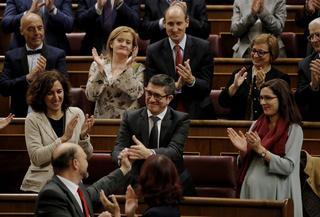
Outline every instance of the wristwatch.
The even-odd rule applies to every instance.
[[[263,159],[265,158],[266,154],[266,150],[265,150],[261,152],[260,155]]]

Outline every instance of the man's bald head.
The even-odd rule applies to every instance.
[[[67,169],[70,165],[70,161],[74,159],[77,153],[82,151],[82,149],[79,145],[72,143],[64,143],[62,144],[57,146],[57,148],[53,151],[52,158],[52,165],[55,173],[58,173],[62,171]]]
[[[26,44],[27,44],[29,48],[34,49],[38,48],[43,42],[44,36],[44,27],[43,22],[40,16],[37,14],[29,12],[22,16],[21,20],[20,21],[20,31],[21,35],[25,38]]]
[[[309,36],[308,38],[314,50],[318,53],[320,53],[320,18],[317,18],[313,20],[309,23]]]

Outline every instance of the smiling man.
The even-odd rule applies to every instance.
[[[172,77],[176,82],[176,97],[171,104],[172,108],[189,113],[191,119],[211,119],[215,117],[213,108],[209,96],[211,89],[213,74],[213,57],[209,50],[209,42],[186,34],[186,30],[189,25],[189,19],[186,6],[181,2],[177,2],[171,4],[165,13],[164,20],[164,24],[168,37],[152,44],[147,48],[145,83],[147,83],[150,77],[156,74],[166,74]]]
[[[66,70],[65,52],[63,50],[44,44],[44,28],[42,20],[39,15],[32,13],[27,13],[21,18],[20,29],[21,35],[25,38],[26,44],[24,47],[16,48],[8,51],[5,56],[3,71],[0,77],[0,93],[4,96],[11,96],[11,113],[15,114],[16,117],[25,117],[28,110],[25,94],[29,85],[38,75],[46,70],[56,70],[68,77]]]
[[[146,107],[137,110],[125,112],[120,127],[118,136],[115,147],[112,153],[113,161],[120,163],[124,154],[128,153],[130,161],[134,161],[131,172],[132,178],[131,184],[135,184],[141,166],[145,159],[154,154],[163,154],[170,158],[175,164],[177,169],[180,174],[181,181],[184,187],[184,195],[194,195],[195,193],[191,179],[187,171],[184,167],[183,160],[183,155],[184,145],[187,138],[190,121],[188,115],[174,110],[168,106],[174,96],[175,90],[175,81],[170,77],[163,74],[158,74],[151,78],[145,90],[145,99]]]
[[[309,27],[309,34],[308,38],[314,50],[314,53],[308,56],[299,63],[299,68],[298,75],[299,73],[298,85],[297,90],[295,94],[297,102],[301,110],[302,115],[304,120],[313,121],[320,121],[320,59],[320,18],[317,18],[310,22]]]

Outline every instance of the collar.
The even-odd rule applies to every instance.
[[[186,43],[186,42],[187,37],[185,33],[184,36],[182,39],[179,43],[180,48],[184,51]],[[175,45],[176,45],[176,43],[172,41],[170,37],[168,37],[170,46],[171,48],[171,50],[173,50]]]
[[[160,120],[164,120],[163,119],[167,111],[168,107],[166,107],[163,112],[159,113],[161,114],[156,115]],[[148,118],[150,118],[151,116],[155,116],[147,109]]]
[[[71,181],[61,176],[57,175],[57,176],[66,186],[70,191],[74,195],[78,194],[77,191],[79,187],[80,186]]]
[[[32,48],[28,47],[27,43],[26,45],[26,49],[27,51],[32,50],[36,50],[44,48],[43,47],[43,42],[40,46],[35,49],[30,49]]]

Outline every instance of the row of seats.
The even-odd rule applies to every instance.
[[[236,161],[233,156],[202,156],[184,155],[184,161],[185,165],[189,172],[194,182],[198,196],[207,197],[213,197],[236,198],[236,178],[237,174]],[[0,155],[1,162],[7,165],[0,168],[0,173],[5,174],[6,178],[0,180],[0,193],[12,193],[19,192],[20,185],[29,165],[29,157],[27,151],[1,150]],[[85,184],[91,184],[112,171],[116,168],[111,159],[110,154],[104,153],[94,153],[92,157],[89,161],[88,171],[90,175],[89,178],[84,181]],[[207,168],[209,168],[213,172],[208,173]]]
[[[237,38],[236,38],[229,33],[225,32],[226,33],[220,33],[219,35],[215,34],[210,34],[208,40],[210,44],[210,49],[215,57],[232,57],[233,53],[232,46],[237,42]],[[292,58],[305,57],[306,51],[306,42],[304,38],[303,34],[299,33],[289,32],[282,32],[281,37],[285,45],[288,58]],[[86,33],[80,32],[75,32],[71,33],[67,33],[67,37],[69,41],[71,49],[71,55],[80,55],[80,50],[81,42],[85,34]],[[138,41],[139,51],[138,56],[146,56],[146,50],[149,44],[149,40],[143,40],[139,38]]]

